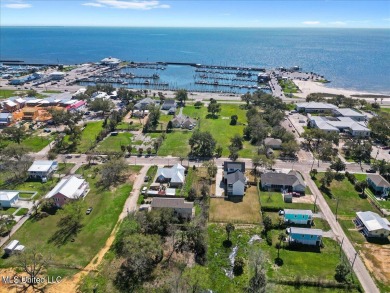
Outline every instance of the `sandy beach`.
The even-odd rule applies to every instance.
[[[365,95],[382,96],[382,94],[369,92],[360,91],[344,89],[334,88],[327,87],[326,84],[321,83],[312,81],[293,80],[294,82],[299,88],[302,92],[294,94],[295,95],[304,98],[311,93],[321,93],[338,94],[350,97],[354,95]],[[383,104],[390,105],[390,95],[383,95],[383,100]],[[374,102],[374,98],[365,98],[367,101]],[[378,98],[377,102],[380,102],[380,98]]]

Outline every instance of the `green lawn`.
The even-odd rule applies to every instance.
[[[221,104],[221,111],[216,119],[210,117],[209,113],[207,111],[207,107],[196,108],[193,106],[186,106],[183,110],[183,114],[198,119],[199,126],[201,131],[209,131],[217,142],[217,145],[223,146],[223,151],[222,156],[228,156],[229,154],[228,146],[230,145],[230,138],[237,134],[241,136],[243,135],[244,124],[247,124],[246,114],[246,110],[241,109],[239,105],[231,104]],[[257,147],[252,146],[249,142],[244,141],[244,148],[239,153],[240,157],[252,157]],[[238,125],[230,125],[230,118],[233,114],[238,116]]]
[[[10,190],[35,191],[37,192],[37,195],[33,199],[37,199],[49,192],[58,182],[60,180],[57,178],[51,178],[45,183],[44,183],[37,181],[26,181],[22,183],[9,185],[5,187]]]
[[[17,208],[11,207],[7,208],[5,208],[1,210],[0,209],[0,214],[11,215],[17,210]]]
[[[390,113],[390,108],[387,108],[381,107],[380,111],[383,112],[385,112]]]
[[[48,145],[53,139],[53,136],[50,136],[44,137],[33,134],[21,141],[21,145],[22,145],[28,148],[33,152],[38,152]],[[1,142],[1,146],[4,147],[15,144],[17,144],[9,140],[4,140]]]
[[[78,174],[83,174],[90,184],[90,191],[84,200],[84,208],[93,207],[93,212],[89,215],[85,215],[82,222],[83,226],[80,232],[75,238],[74,242],[69,241],[62,245],[58,246],[48,241],[58,228],[56,226],[60,218],[59,213],[37,221],[33,219],[29,219],[15,234],[11,239],[17,239],[22,243],[28,247],[38,246],[41,252],[52,256],[52,261],[60,266],[64,266],[68,265],[82,268],[89,263],[89,262],[104,245],[107,239],[115,225],[122,210],[123,206],[131,191],[132,187],[131,183],[125,183],[120,185],[113,190],[103,190],[98,185],[98,177],[95,177],[95,169],[98,173],[100,167],[92,166],[84,166],[77,171]],[[12,257],[5,260],[0,260],[0,266],[10,266],[14,260]],[[134,172],[138,172],[141,166],[136,166],[135,168],[131,168]]]
[[[57,172],[59,174],[68,174],[70,171],[75,165],[74,163],[58,163],[58,167]]]
[[[28,213],[29,209],[25,208],[20,208],[16,214],[16,216],[22,216]]]
[[[127,146],[132,144],[132,140],[131,139],[133,135],[131,133],[125,132],[121,132],[116,136],[110,136],[112,135],[107,136],[104,140],[99,143],[95,149],[100,152],[121,152],[121,145]]]
[[[282,88],[284,93],[296,93],[300,90],[299,89],[292,80],[281,80],[280,79],[279,84]]]
[[[87,123],[85,128],[82,133],[80,141],[77,147],[77,151],[80,153],[84,153],[90,149],[93,145],[95,141],[97,136],[102,129],[103,122],[101,121],[96,121],[98,122],[93,122]]]
[[[0,89],[0,100],[3,99],[8,99],[10,97],[17,96],[19,92],[20,93],[24,91],[15,90],[12,90]]]
[[[324,197],[327,202],[333,213],[336,213],[337,201],[338,198],[338,215],[344,217],[348,218],[352,218],[356,217],[356,212],[361,211],[369,211],[378,212],[369,202],[366,198],[361,198],[358,193],[353,186],[346,178],[342,181],[333,180],[329,188],[328,192],[320,191],[323,193]],[[316,177],[315,183],[319,187],[321,185],[319,181],[322,177],[324,173],[319,173]],[[360,177],[363,178],[363,176]]]
[[[44,90],[46,91],[42,91],[42,93],[53,94],[63,93],[61,92],[63,91],[57,90]]]
[[[117,130],[123,130],[134,131],[138,130],[142,128],[142,125],[139,123],[134,123],[132,124],[124,122],[120,122],[116,127]]]
[[[314,204],[304,203],[285,203],[283,199],[282,195],[280,192],[276,192],[260,191],[260,201],[261,207],[281,210],[286,208],[287,209],[306,209],[313,210],[314,206]]]
[[[161,146],[158,151],[158,155],[163,156],[171,155],[174,156],[183,156],[183,157],[187,156],[190,150],[190,148],[188,144],[188,142],[193,132],[189,131],[174,131],[172,132],[167,134],[166,138]]]

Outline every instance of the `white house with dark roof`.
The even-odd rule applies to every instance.
[[[58,165],[57,161],[41,160],[37,160],[39,161],[34,161],[33,163],[28,170],[28,174],[30,178],[34,179],[38,179],[39,178],[43,180],[47,180],[58,167]]]
[[[283,192],[286,191],[291,192],[295,192],[304,193],[305,191],[306,185],[301,175],[296,171],[292,170],[287,173],[277,172],[268,172],[261,175],[261,187],[266,190],[275,190]]]
[[[44,197],[48,199],[52,199],[57,206],[61,207],[65,204],[70,201],[75,200],[82,198],[88,193],[89,189],[89,183],[84,179],[73,175],[71,176],[65,177]]]
[[[378,214],[370,211],[364,212],[357,212],[355,222],[360,229],[366,237],[379,237],[384,238],[390,236],[390,222],[385,218],[380,217]]]
[[[245,162],[234,162],[224,161],[224,179],[226,190],[227,196],[244,196],[246,184],[247,180],[245,176]]]
[[[156,178],[156,182],[163,183],[169,183],[170,188],[171,187],[179,187],[183,185],[185,180],[185,167],[178,163],[174,165],[175,166],[164,168],[158,168]]]
[[[194,203],[185,201],[184,198],[166,198],[154,197],[152,200],[151,207],[152,209],[171,208],[172,208],[177,215],[183,218],[191,219],[194,215]]]
[[[11,207],[15,205],[18,202],[19,198],[19,191],[7,190],[0,190],[0,207]]]

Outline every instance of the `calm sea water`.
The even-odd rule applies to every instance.
[[[36,27],[32,28],[22,27],[0,27],[0,60],[14,59],[29,62],[69,64],[98,61],[104,57],[111,56],[130,61],[165,61],[192,62],[206,64],[267,67],[288,66],[300,65],[304,71],[313,71],[323,75],[332,81],[329,86],[336,87],[390,93],[390,30],[382,29],[244,29],[166,28],[136,28]]]

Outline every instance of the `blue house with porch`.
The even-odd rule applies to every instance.
[[[313,221],[313,214],[311,210],[288,209],[284,209],[284,221],[287,223],[296,224],[307,225],[311,225]]]
[[[367,174],[367,182],[376,195],[378,195],[382,197],[387,197],[390,191],[390,183],[380,175],[378,174]]]
[[[321,229],[299,228],[293,227],[289,227],[291,228],[287,228],[288,238],[289,245],[290,244],[295,243],[307,245],[317,246],[321,246],[322,240],[323,231]]]

